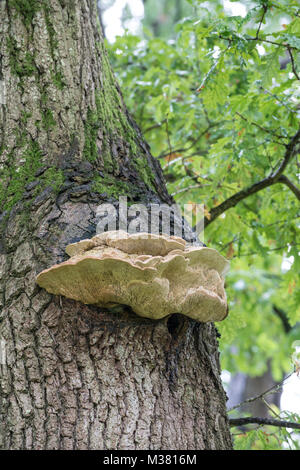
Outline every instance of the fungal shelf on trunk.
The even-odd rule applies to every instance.
[[[131,234],[121,231],[109,231],[67,246],[66,251],[71,259],[42,271],[37,277],[38,285],[54,295],[61,295],[81,302],[107,308],[113,307],[119,304],[129,306],[137,315],[153,319],[159,319],[174,313],[180,313],[200,322],[221,321],[227,316],[227,301],[224,286],[224,278],[229,266],[229,262],[214,249],[200,246],[189,245],[180,237],[142,233]]]

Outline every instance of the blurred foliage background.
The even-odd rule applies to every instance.
[[[231,405],[244,400],[250,393],[259,394],[280,381],[298,367],[300,330],[299,240],[300,205],[299,175],[300,59],[300,9],[298,0],[262,0],[235,2],[216,0],[205,2],[194,0],[146,0],[142,1],[100,0],[99,5],[100,19],[109,40],[107,44],[114,69],[120,83],[126,103],[142,130],[153,154],[160,160],[170,192],[178,204],[201,203],[205,205],[205,242],[231,260],[231,269],[226,281],[229,304],[229,317],[217,326],[221,334],[220,343],[222,368],[230,373],[230,381],[226,384]],[[249,427],[234,431],[236,448],[300,448],[296,434],[286,429],[262,428],[249,431]],[[299,415],[280,410],[280,387],[278,393],[246,407],[234,410],[230,416],[252,413],[300,421]],[[113,12],[121,11],[118,19],[122,34],[115,38],[109,37],[113,31]]]

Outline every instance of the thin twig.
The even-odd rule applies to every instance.
[[[289,187],[290,190],[294,193],[298,200],[300,200],[300,190],[297,186],[293,184],[291,180],[284,175],[281,175],[278,181],[284,184]]]
[[[297,114],[297,110],[294,110],[287,105],[284,101],[275,94],[271,92],[262,86],[258,87],[266,93],[273,97],[283,106],[290,112],[296,114]]]
[[[251,40],[255,41],[262,42],[270,44],[277,45],[277,46],[287,48],[287,45],[283,43],[280,43],[273,41],[261,38],[251,37],[247,37],[244,39],[251,41]],[[232,38],[228,38],[221,35],[219,35],[219,38],[224,40],[232,42]],[[295,47],[289,46],[292,49],[296,49]]]
[[[275,415],[276,417],[276,418],[280,419],[281,418],[279,414],[274,411],[274,410],[266,400],[265,398],[262,398],[262,401],[266,407],[267,407],[270,412],[271,413]]]
[[[161,123],[157,123],[145,129],[143,132],[145,134],[151,131],[161,127],[166,121],[166,119],[164,119]]]
[[[169,129],[168,120],[168,116],[166,119],[166,128],[167,138],[169,149],[169,155],[173,154],[172,153],[172,148],[170,138]]]
[[[258,29],[256,33],[256,39],[258,39],[259,33],[265,16],[268,9],[268,4],[264,4],[266,5],[263,5],[263,12],[259,25]]]
[[[173,153],[183,153],[188,151],[195,146],[204,135],[212,128],[220,125],[223,122],[220,122],[216,123],[212,123],[206,128],[194,139],[192,139],[192,144],[187,147],[180,148],[176,149],[173,150]],[[164,152],[160,154],[157,158],[161,159],[167,157],[169,154],[169,152],[164,151]]]
[[[240,407],[245,404],[250,403],[259,399],[261,399],[266,396],[272,393],[272,394],[276,392],[276,391],[280,389],[287,379],[288,379],[295,373],[293,372],[286,377],[279,383],[273,386],[264,392],[254,397],[252,397],[236,405],[228,410],[228,412],[230,412]]]
[[[212,179],[207,177],[204,177],[195,173],[190,167],[189,169],[189,163],[186,162],[186,158],[183,158],[182,160],[184,168],[186,175],[198,184],[199,184],[199,179],[202,179],[206,181],[212,182]]]
[[[270,405],[264,398],[262,400],[265,405],[269,410],[271,414],[272,414],[280,421],[281,421],[281,417]],[[291,446],[288,439],[286,439],[286,441],[288,445],[290,450],[292,450]],[[279,434],[281,434],[281,429],[279,429]],[[286,430],[286,431],[288,434],[290,433]],[[284,427],[283,425],[282,427]]]
[[[261,38],[249,37],[247,37],[246,40],[256,40],[260,42],[263,42],[279,46],[280,47],[282,47],[287,48],[287,44],[283,43],[280,43],[273,41]],[[295,49],[296,51],[296,48],[292,46],[290,46],[291,49]]]
[[[236,235],[232,240],[221,247],[219,249],[220,252],[224,251],[227,248],[232,244],[235,242],[239,241],[241,238],[240,236]]]
[[[296,70],[294,59],[292,53],[290,46],[287,46],[287,48],[291,61],[292,69],[294,74],[298,81],[299,79],[300,81],[300,78]]]
[[[231,39],[229,39],[229,43],[226,49],[220,52],[219,56],[216,58],[214,63],[210,69],[206,74],[203,79],[200,85],[197,89],[196,91],[199,92],[203,89],[207,81],[210,77],[210,76],[214,71],[217,67],[220,61],[222,56],[230,49],[231,45]]]
[[[202,188],[207,186],[211,186],[210,185],[206,185],[196,184],[198,185],[194,185],[184,188],[183,188],[171,194],[172,197],[173,195],[173,197],[177,195],[190,190]]]
[[[271,248],[264,247],[264,248],[266,251],[266,253],[277,251],[281,250],[285,248],[289,248],[293,246],[300,246],[300,243],[293,243],[295,244],[288,243],[288,244],[274,248],[270,249]],[[255,251],[251,252],[244,253],[239,255],[239,257],[244,257],[249,256],[256,255],[259,253]],[[236,258],[237,256],[238,255],[234,255],[233,258]]]
[[[248,121],[248,119],[238,112],[235,113],[240,117],[240,118],[249,123],[257,127],[261,130],[270,134],[280,139],[286,139],[287,137],[280,134],[278,134],[262,126],[257,123],[252,121]],[[280,142],[275,142],[281,145],[285,145]]]
[[[279,221],[268,224],[262,225],[261,228],[266,229],[267,227],[271,227],[275,225],[278,226],[283,225],[292,221],[289,219],[284,219]],[[242,239],[243,238],[235,234],[235,237],[230,241],[224,245],[219,248],[220,253],[221,252],[225,250],[229,245]],[[300,218],[300,214],[299,216],[295,216],[295,218],[291,220],[295,220],[299,218]],[[252,228],[252,226],[246,222],[246,225],[250,228]],[[289,329],[287,332],[292,328],[289,325]],[[273,305],[274,312],[276,307],[274,306]],[[281,246],[280,249],[282,248]]]
[[[240,426],[248,424],[271,425],[269,426],[282,427],[296,429],[300,429],[300,423],[291,422],[287,421],[273,419],[271,418],[250,417],[247,417],[243,418],[233,418],[229,419],[229,425],[232,426]]]

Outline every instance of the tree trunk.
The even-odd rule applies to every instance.
[[[216,333],[213,324],[200,324],[176,314],[158,322],[140,318],[125,308],[117,313],[51,295],[36,285],[35,278],[40,271],[66,259],[65,248],[67,244],[95,235],[96,209],[101,202],[117,202],[119,195],[126,195],[130,201],[172,203],[163,181],[161,169],[127,111],[107,58],[97,18],[97,7],[93,0],[9,0],[0,2],[0,78],[3,88],[0,121],[1,226],[0,237],[0,338],[1,342],[0,449],[227,449],[232,447],[225,407],[226,397],[221,384]]]

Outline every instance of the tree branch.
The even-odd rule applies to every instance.
[[[263,21],[268,9],[268,4],[264,4],[266,5],[263,5],[263,13],[259,24],[258,29],[256,33],[256,39],[258,39],[259,34]]]
[[[201,185],[199,182],[199,184],[186,187],[176,191],[177,192],[172,193],[171,196],[173,197],[184,192],[195,189],[202,188],[205,186],[209,186],[207,185]]]
[[[165,119],[160,123],[153,124],[153,125],[149,127],[144,130],[143,129],[143,134],[147,134],[146,133],[156,129],[157,128],[163,127],[162,126],[166,121],[166,119]]]
[[[288,48],[287,47],[287,45],[284,43],[280,43],[270,40],[263,38],[250,37],[246,37],[246,40],[251,41],[251,40],[276,45],[280,47]],[[219,35],[219,38],[225,40],[229,42],[230,40],[232,43],[232,39],[230,38],[225,37],[221,35]],[[291,50],[296,50],[296,48],[292,46],[289,46]],[[268,34],[268,36],[271,36],[271,34]]]
[[[245,404],[250,403],[257,400],[257,399],[261,399],[266,396],[270,394],[273,394],[280,389],[287,379],[288,379],[292,376],[294,372],[292,372],[282,380],[283,381],[279,383],[274,385],[270,388],[268,389],[264,392],[259,395],[250,398],[234,406],[227,411],[230,412],[240,407]]]
[[[285,245],[276,247],[271,249],[266,247],[263,248],[266,248],[266,253],[277,251],[281,250],[285,248],[289,248],[292,246],[300,246],[300,244],[294,243],[295,244],[288,243]],[[249,256],[256,255],[259,253],[255,251],[256,252],[252,251],[254,252],[250,252],[244,253],[239,255],[239,257],[244,257]],[[238,255],[234,255],[233,258],[236,258],[237,256]]]
[[[242,200],[264,189],[277,183],[287,184],[298,198],[298,192],[294,192],[297,188],[282,174],[298,149],[297,148],[300,138],[300,128],[286,146],[286,151],[284,157],[277,170],[262,180],[255,183],[249,187],[242,190],[236,193],[220,204],[210,210],[210,219],[205,218],[204,225],[206,227],[218,217],[229,209],[234,207]]]
[[[296,70],[296,68],[294,60],[290,46],[287,47],[287,48],[289,56],[290,56],[292,68],[294,74],[298,81],[299,79],[300,81],[300,78]]]
[[[279,179],[278,178],[278,182],[282,183],[289,187],[290,190],[294,193],[298,200],[300,200],[300,189],[291,182],[285,175],[281,175]]]
[[[280,139],[286,139],[287,137],[276,133],[260,125],[259,124],[252,121],[248,121],[243,115],[238,112],[235,113],[242,119],[247,122],[251,122],[249,123],[257,127],[261,130],[274,136],[279,138]],[[285,145],[280,142],[276,142],[279,143],[281,145]]]
[[[286,148],[286,152],[283,160],[279,168],[275,174],[272,176],[278,179],[280,176],[284,171],[290,161],[296,152],[296,147],[299,142],[300,138],[300,129],[299,129],[296,134],[292,137],[290,141],[287,145]]]
[[[271,92],[265,88],[261,86],[259,88],[274,98],[283,106],[290,112],[296,114],[297,114],[298,110],[297,109],[293,109],[288,106],[280,97],[275,94]]]
[[[173,153],[180,153],[186,152],[193,148],[208,131],[212,128],[220,125],[222,123],[220,122],[216,123],[212,123],[204,130],[194,139],[192,139],[192,144],[185,148],[181,148],[175,149],[173,151]],[[157,158],[162,159],[168,156],[170,154],[169,150],[168,152],[165,151],[161,153]]]
[[[283,427],[295,429],[299,429],[300,431],[300,423],[291,422],[287,421],[274,419],[270,418],[250,417],[246,417],[244,418],[233,418],[229,419],[229,424],[231,427],[234,426],[241,426],[246,424],[250,424],[269,425],[277,427]]]
[[[274,312],[280,319],[282,323],[285,333],[289,333],[292,329],[292,328],[289,322],[288,318],[286,314],[283,310],[279,308],[275,305],[272,306]]]

